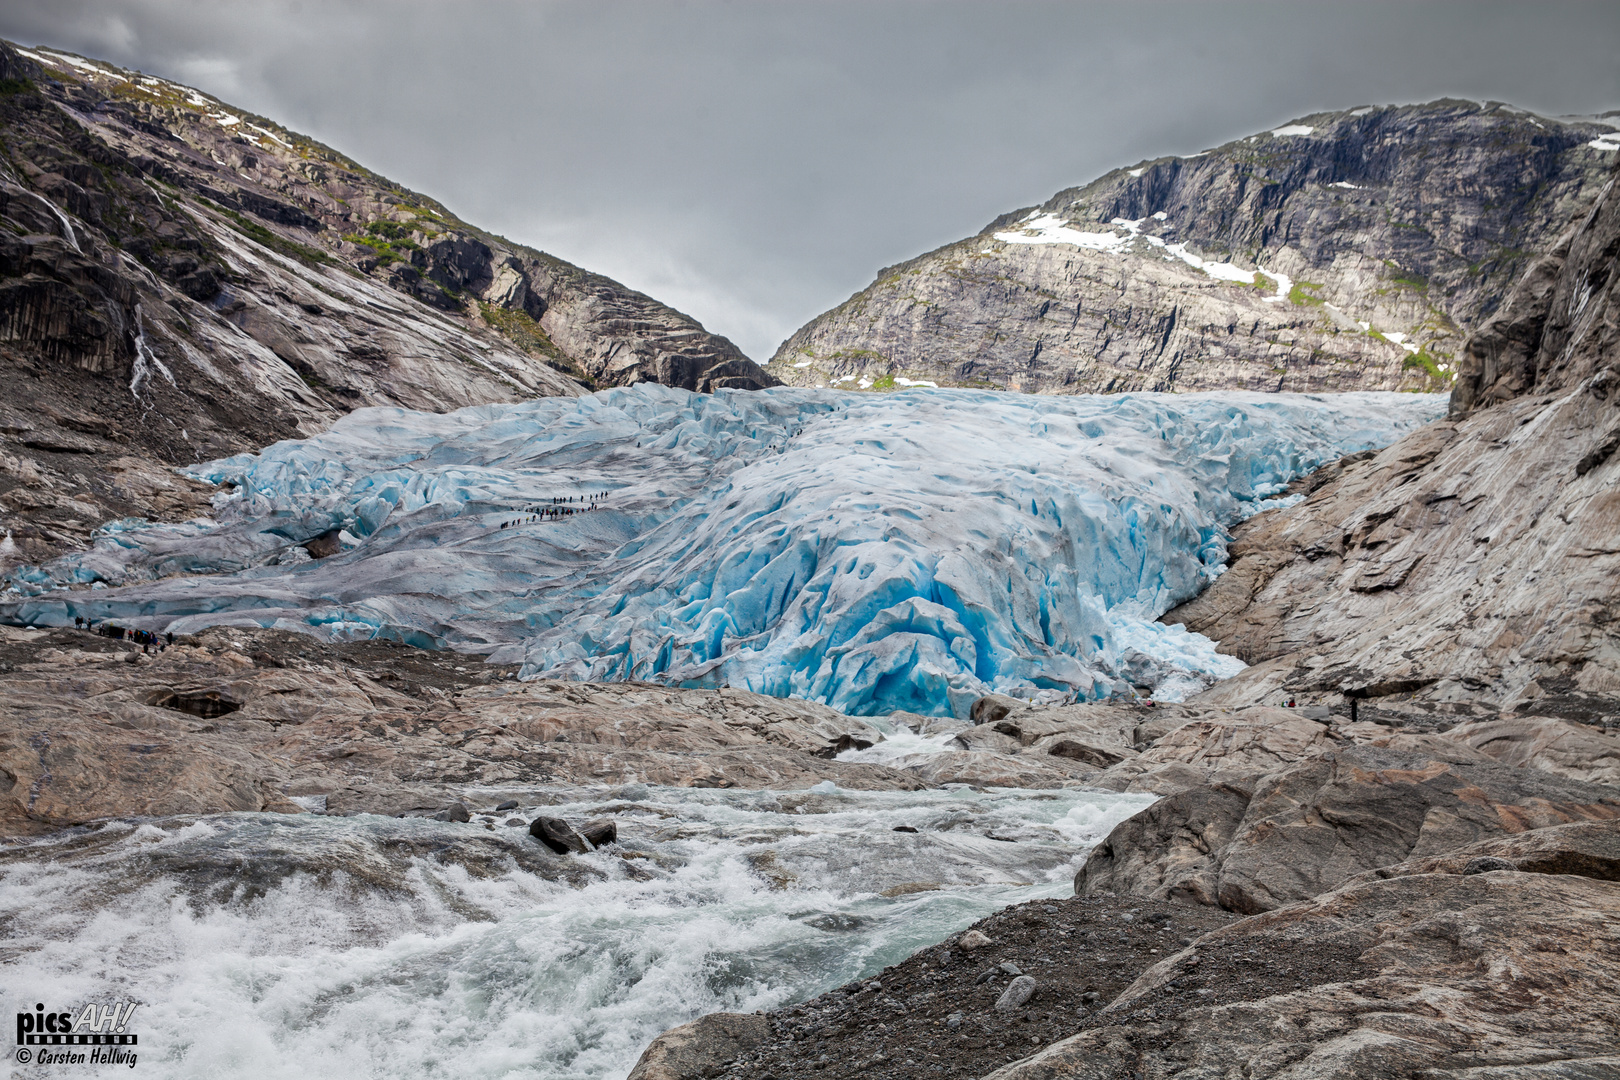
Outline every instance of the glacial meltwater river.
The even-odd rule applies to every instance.
[[[517,816],[615,817],[622,843],[584,856],[551,857],[503,812],[495,827],[370,816],[231,814],[102,825],[0,850],[0,904],[8,995],[76,1014],[86,1001],[134,1001],[138,1077],[154,1077],[623,1078],[656,1033],[709,1011],[770,1009],[866,976],[1012,902],[1071,895],[1073,875],[1092,845],[1154,797],[1096,792],[951,789],[907,792],[693,790],[637,786],[535,795]],[[74,1075],[132,1075],[123,1065],[75,1068]],[[60,1076],[60,1067],[13,1064],[20,1076]]]

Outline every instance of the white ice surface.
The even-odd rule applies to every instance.
[[[1313,133],[1314,127],[1306,125],[1288,125],[1278,129],[1274,129],[1271,133],[1275,136],[1303,136]]]
[[[1585,145],[1598,150],[1610,152],[1620,150],[1620,132],[1601,135]]]
[[[1445,412],[1444,396],[1211,394],[1061,397],[920,388],[881,397],[801,388],[698,395],[646,384],[587,396],[474,407],[443,415],[379,408],[356,410],[320,436],[193,468],[198,477],[239,485],[239,495],[218,497],[214,518],[173,526],[124,521],[102,528],[92,551],[17,573],[0,621],[68,626],[77,614],[178,633],[218,624],[279,627],[336,638],[381,637],[492,654],[534,676],[732,686],[822,701],[853,714],[960,714],[985,691],[1095,699],[1149,684],[1164,698],[1240,669],[1206,638],[1153,621],[1221,572],[1229,527],[1297,477],[1352,451],[1380,447]],[[274,565],[295,544],[340,527],[360,543],[326,559]],[[530,524],[532,508],[605,490],[603,508]]]

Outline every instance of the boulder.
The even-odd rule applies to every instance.
[[[529,834],[558,854],[584,853],[590,849],[583,838],[563,819],[545,816],[541,816],[530,822]]]
[[[466,823],[471,821],[471,815],[469,809],[464,803],[457,802],[436,814],[435,819],[440,821]]]
[[[977,929],[970,929],[961,935],[957,942],[958,946],[964,950],[970,952],[982,947],[993,944],[993,940]]]
[[[740,1056],[765,1042],[769,1035],[769,1024],[761,1014],[714,1013],[667,1031],[655,1038],[643,1053],[625,1080],[697,1080],[717,1074]]]
[[[971,707],[969,719],[974,726],[995,723],[1014,711],[1024,707],[1024,703],[1012,698],[993,694],[977,698]]]
[[[1043,753],[1051,756],[1065,758],[1104,769],[1136,755],[1129,747],[1109,743],[1081,734],[1059,734],[1046,737],[1034,743],[1031,748],[1034,753]]]
[[[1115,827],[1101,844],[1094,848],[1074,880],[1076,895],[1111,893],[1214,906],[1218,904],[1219,860],[1243,819],[1252,791],[1234,787],[1206,785],[1173,793]]]
[[[994,1007],[997,1012],[1009,1013],[1023,1007],[1034,995],[1037,989],[1036,979],[1027,975],[1020,975],[1012,980],[997,1000]]]
[[[617,829],[616,822],[610,819],[595,819],[584,824],[578,831],[580,836],[585,839],[594,849],[617,841]]]
[[[1148,970],[1107,1007],[1105,1022],[990,1074],[985,1080],[1121,1080],[1139,1077],[1244,1077],[1248,1080],[1355,1080],[1366,1077],[1423,1077],[1429,1080],[1604,1077],[1620,1075],[1612,988],[1620,982],[1620,952],[1612,947],[1614,925],[1620,924],[1620,883],[1577,877],[1495,871],[1468,876],[1409,875],[1355,884],[1215,930]]]
[[[1479,753],[1458,744],[1449,758],[1360,745],[1320,754],[1259,778],[1247,799],[1240,784],[1209,785],[1174,796],[1121,823],[1093,853],[1076,879],[1077,891],[1086,894],[1102,891],[1210,903],[1249,915],[1317,895],[1362,872],[1412,859],[1447,853],[1486,838],[1579,821],[1620,819],[1620,790],[1525,769],[1478,763]]]

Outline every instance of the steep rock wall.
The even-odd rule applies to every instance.
[[[1220,640],[1221,648],[1256,665],[1206,694],[1209,701],[1251,701],[1286,693],[1324,700],[1416,700],[1466,711],[1480,706],[1595,722],[1620,717],[1620,355],[1620,202],[1611,177],[1599,200],[1524,276],[1511,298],[1466,344],[1449,419],[1419,430],[1378,454],[1350,459],[1310,480],[1311,495],[1297,506],[1256,516],[1237,530],[1228,570],[1203,595],[1163,617]]]

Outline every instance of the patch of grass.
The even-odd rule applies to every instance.
[[[549,366],[593,388],[594,382],[555,344],[541,325],[526,313],[498,307],[479,301],[478,308],[484,321],[523,350],[539,357]]]
[[[1429,354],[1426,350],[1421,349],[1417,353],[1409,355],[1402,363],[1402,370],[1424,370],[1430,378],[1437,381],[1446,381],[1446,375],[1440,371],[1436,361]]]
[[[397,261],[408,261],[408,257],[395,253],[388,241],[359,234],[345,234],[342,239],[356,244],[370,248],[376,253],[379,265],[385,266]]]
[[[28,79],[6,78],[8,79],[0,79],[0,97],[9,97],[24,93],[32,93],[36,91],[35,85]]]
[[[871,390],[892,390],[896,389],[895,378],[893,374],[888,374],[874,380]]]
[[[395,222],[378,220],[367,224],[365,228],[367,233],[386,244],[391,249],[396,251],[403,250],[412,251],[420,249],[418,244],[408,238],[412,229]]]
[[[1320,306],[1326,303],[1324,298],[1314,295],[1306,290],[1318,290],[1323,287],[1320,283],[1314,283],[1306,281],[1296,281],[1292,286],[1288,295],[1289,301],[1295,306]]]

